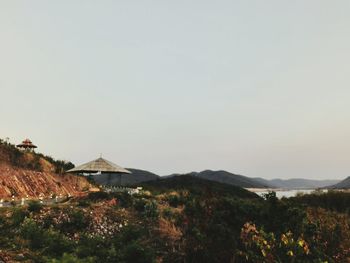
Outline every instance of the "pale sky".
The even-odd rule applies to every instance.
[[[92,1],[84,0],[34,1],[0,0],[0,138],[9,137],[12,143],[17,143],[27,137],[40,147],[38,151],[79,164],[97,158],[102,152],[104,157],[122,166],[149,170],[161,175],[213,169],[221,169],[251,177],[278,178],[299,177],[321,179],[342,179],[350,175],[350,1],[295,0],[187,1]]]

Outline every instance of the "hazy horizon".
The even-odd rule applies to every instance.
[[[51,2],[39,0],[29,2],[13,0],[0,2],[0,62],[1,112],[0,138],[9,137],[11,143],[17,143],[28,137],[39,147],[37,151],[78,164],[98,158],[101,152],[104,157],[122,166],[143,169],[162,175],[206,170],[223,170],[251,177],[276,178],[343,179],[348,176],[350,149],[350,15],[350,2],[346,1],[216,1],[102,1],[63,1]]]

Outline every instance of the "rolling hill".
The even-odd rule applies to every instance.
[[[245,188],[267,188],[272,187],[268,184],[266,184],[245,176],[235,174],[225,171],[222,170],[218,171],[207,170],[197,173],[192,173],[192,175],[200,178],[218,182],[237,186]]]
[[[327,188],[340,189],[349,189],[350,187],[350,177],[347,177],[347,178],[335,184],[331,184],[327,185],[330,186]]]
[[[174,174],[166,176],[162,176],[162,178],[168,178],[176,176],[191,176],[200,178],[221,183],[237,186],[245,188],[272,188],[272,186],[264,182],[257,180],[254,178],[252,178],[241,175],[234,174],[223,170],[216,171],[210,170],[205,170],[201,172],[193,172],[185,174]]]
[[[146,189],[148,189],[154,192],[168,192],[182,190],[187,190],[194,194],[203,195],[201,194],[212,195],[210,194],[229,195],[234,196],[242,198],[259,198],[259,196],[254,193],[237,186],[232,185],[224,183],[217,182],[210,180],[190,175],[178,175],[170,177],[162,178],[156,180],[142,183],[142,186]]]
[[[163,179],[178,176],[191,176],[200,178],[221,183],[237,186],[245,188],[271,188],[271,185],[265,184],[251,178],[245,176],[233,174],[226,171],[217,171],[207,170],[200,172],[193,172],[186,174],[174,174],[167,176],[159,176],[151,172],[138,169],[126,168],[133,173],[129,174],[123,174],[121,181],[122,185],[128,185],[130,186],[139,184],[143,182],[152,181],[157,180],[161,178]],[[102,174],[100,175],[95,175],[94,179],[96,183],[104,185],[119,185],[119,175],[112,175]]]
[[[57,161],[50,157],[33,152],[24,152],[20,151],[13,145],[0,141],[0,199],[7,199],[13,196],[16,198],[28,197],[35,198],[42,196],[47,197],[51,195],[71,195],[73,196],[80,195],[85,191],[87,191],[93,187],[85,178],[72,175],[59,174],[58,172],[63,170],[67,167],[71,167],[72,164],[62,161]]]

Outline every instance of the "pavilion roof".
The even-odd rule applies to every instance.
[[[81,165],[67,171],[67,173],[94,173],[98,172],[109,173],[121,173],[130,174],[131,172],[101,157],[97,159]]]
[[[17,145],[17,147],[24,148],[37,148],[37,146],[32,143],[31,140],[27,139],[25,139],[22,143]]]

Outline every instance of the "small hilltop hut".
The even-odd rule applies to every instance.
[[[117,165],[112,162],[101,157],[97,159],[87,163],[81,165],[67,171],[67,173],[72,173],[86,176],[90,176],[94,178],[96,182],[107,185],[111,185],[111,180],[118,176],[118,185],[122,185],[122,174],[131,174],[131,172]]]
[[[21,144],[15,145],[22,150],[28,151],[32,151],[36,148],[38,147],[32,143],[32,141],[27,138],[28,139],[25,139]]]

